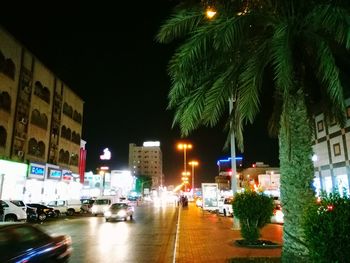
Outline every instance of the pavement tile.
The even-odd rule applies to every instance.
[[[268,248],[264,249],[239,247],[234,244],[234,240],[241,239],[240,230],[233,230],[233,219],[205,211],[200,208],[196,207],[194,203],[189,203],[189,206],[185,208],[180,208],[180,216],[179,233],[176,252],[176,263],[213,262],[228,262],[228,259],[236,257],[262,257],[266,256],[273,257],[281,257],[281,248]],[[262,237],[260,238],[282,244],[282,238],[283,226],[276,224],[269,224],[261,230]]]

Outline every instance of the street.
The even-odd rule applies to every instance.
[[[169,204],[165,206],[156,206],[152,203],[145,203],[140,206],[136,206],[133,220],[110,222],[105,222],[104,217],[83,216],[65,217],[45,222],[39,226],[47,232],[53,234],[67,234],[72,237],[73,249],[73,253],[70,262],[92,262],[96,263],[101,262],[172,262],[175,244],[176,227],[177,219],[177,207],[173,204]]]

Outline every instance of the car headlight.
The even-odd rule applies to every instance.
[[[106,211],[104,214],[104,216],[109,217],[111,216],[111,212],[110,211]]]
[[[125,217],[126,215],[126,211],[124,210],[119,211],[117,214],[119,217]]]

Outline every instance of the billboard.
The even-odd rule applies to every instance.
[[[214,210],[218,209],[218,200],[219,196],[218,194],[219,192],[217,183],[202,183],[202,193],[203,209],[206,210]]]

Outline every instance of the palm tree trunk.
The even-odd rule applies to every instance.
[[[306,106],[303,93],[300,89],[296,94],[291,95],[285,100],[281,120],[281,127],[279,137],[280,151],[281,187],[281,197],[284,216],[284,220],[282,262],[286,262],[290,263],[295,262],[308,262],[308,250],[304,241],[304,233],[302,225],[304,210],[308,204],[312,201],[315,194],[312,184],[314,176],[314,170],[311,158],[312,154],[312,130],[308,120]]]

